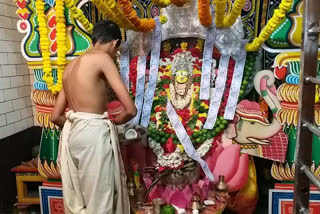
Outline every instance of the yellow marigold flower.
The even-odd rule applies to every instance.
[[[182,42],[181,45],[180,45],[182,50],[187,50],[188,43],[186,42]]]
[[[163,50],[167,52],[169,52],[171,50],[171,46],[169,42],[165,42],[163,45]]]
[[[207,113],[201,113],[200,112],[199,117],[205,117],[206,118],[207,117]]]
[[[202,104],[200,105],[206,109],[210,108],[209,107],[207,104],[204,103],[200,103]]]
[[[184,152],[184,147],[180,144],[176,146],[182,151],[180,152]]]
[[[165,24],[167,21],[167,17],[163,15],[161,15],[159,16],[161,24]]]

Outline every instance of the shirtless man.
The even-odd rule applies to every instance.
[[[116,133],[114,124],[109,120],[107,114],[105,113],[107,104],[107,87],[111,87],[118,98],[124,109],[120,114],[112,119],[115,124],[122,124],[132,119],[136,114],[136,109],[115,65],[113,60],[121,42],[121,32],[118,26],[114,23],[110,21],[103,21],[96,24],[93,31],[92,38],[93,47],[88,52],[69,63],[66,67],[63,77],[63,88],[60,92],[52,114],[52,122],[63,128],[61,135],[59,153],[61,152],[60,158],[61,175],[63,186],[65,213],[109,214],[129,214],[129,205],[126,191],[125,176]],[[65,111],[67,107],[71,110],[65,116]]]

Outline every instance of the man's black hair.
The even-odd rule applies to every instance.
[[[120,46],[122,37],[120,29],[115,23],[109,20],[104,20],[99,22],[94,26],[94,27],[92,35],[92,41],[93,45],[99,42],[103,44],[110,42],[113,40],[118,40],[117,45],[118,48]]]

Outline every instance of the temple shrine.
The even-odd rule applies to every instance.
[[[0,190],[0,214],[21,213],[64,214],[64,208],[60,168],[57,161],[61,129],[50,121],[51,115],[62,86],[62,75],[67,64],[92,48],[91,35],[94,25],[101,20],[112,20],[121,28],[122,36],[120,50],[115,63],[137,109],[137,116],[127,124],[117,126],[120,148],[126,174],[131,213],[137,214],[173,214],[177,213],[224,214],[292,214],[296,165],[295,161],[299,105],[299,91],[304,4],[306,0],[108,0],[0,0],[0,169],[3,179]],[[320,138],[313,135],[311,172],[320,179]],[[309,213],[320,214],[320,192],[311,184]],[[110,116],[119,114],[123,109],[115,95],[106,108]],[[315,96],[314,125],[320,127],[320,110],[319,89],[317,85]],[[112,90],[105,93],[113,94]]]

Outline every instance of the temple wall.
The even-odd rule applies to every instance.
[[[29,71],[26,60],[22,57],[20,46],[23,34],[20,34],[17,30],[17,22],[19,19],[16,14],[17,6],[13,0],[0,0],[0,139],[7,137],[24,130],[34,125],[32,101],[31,100],[31,84],[33,81],[33,76]]]

